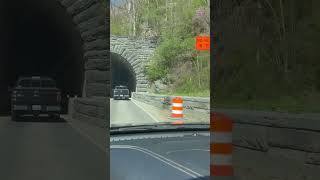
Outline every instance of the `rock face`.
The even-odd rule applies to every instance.
[[[156,81],[150,85],[150,92],[153,93],[163,93],[167,91],[168,90],[168,86],[161,82],[161,80],[158,80]]]
[[[156,43],[152,40],[132,39],[131,39],[127,37],[123,37],[111,36],[110,45],[110,51],[117,54],[121,56],[129,62],[133,68],[134,71],[136,76],[136,87],[137,87],[136,91],[139,92],[146,92],[149,87],[148,85],[148,81],[145,74],[144,73],[144,69],[145,65],[149,62],[150,59],[153,54],[156,47]]]

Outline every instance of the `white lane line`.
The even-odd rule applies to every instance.
[[[138,104],[135,100],[131,99],[131,103],[132,102],[141,109],[152,118],[155,122],[159,122],[155,117],[144,108],[142,106],[138,105]]]
[[[161,155],[154,152],[150,150],[139,147],[136,148],[142,149],[151,153],[159,157],[168,161],[173,164],[175,164],[175,165],[180,167],[198,176],[198,177],[202,177],[203,175],[200,174],[182,165],[178,163],[163,156],[161,156]]]
[[[68,120],[66,120],[69,125],[74,129],[81,135],[88,139],[89,141],[95,145],[101,150],[104,152],[106,152],[107,149],[103,146],[97,143],[95,143],[97,142],[92,139],[94,138],[91,138],[88,134],[83,132],[81,129],[82,128],[79,128],[74,125]],[[67,119],[67,117],[63,117],[66,119]]]
[[[165,153],[168,154],[179,152],[194,151],[201,151],[210,152],[210,150],[206,149],[183,149],[181,150],[169,151]]]
[[[171,160],[156,153],[147,149],[136,146],[124,145],[113,145],[112,144],[111,149],[117,148],[121,149],[131,149],[139,151],[149,155],[156,159],[157,159],[162,162],[184,173],[185,173],[194,178],[202,177],[202,175],[180,164]]]

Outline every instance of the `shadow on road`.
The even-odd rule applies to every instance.
[[[22,116],[15,120],[15,122],[42,122],[59,123],[66,123],[66,120],[60,117],[37,117],[37,118],[30,116]]]

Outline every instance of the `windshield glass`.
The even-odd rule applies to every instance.
[[[187,124],[209,124],[210,100],[210,61],[209,44],[210,26],[209,1],[197,0],[188,0],[152,1],[137,0],[135,1],[113,1],[111,4],[110,20],[111,34],[111,47],[116,47],[115,49],[111,48],[111,65],[112,77],[111,82],[114,88],[111,93],[112,97],[110,101],[110,123],[111,127],[131,127],[139,125],[148,125]],[[119,91],[117,90],[127,89],[130,91]]]

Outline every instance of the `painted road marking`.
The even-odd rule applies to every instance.
[[[135,100],[131,99],[131,103],[132,102],[141,109],[148,115],[156,122],[159,122],[155,117],[144,108],[142,106],[138,105],[138,104]]]

